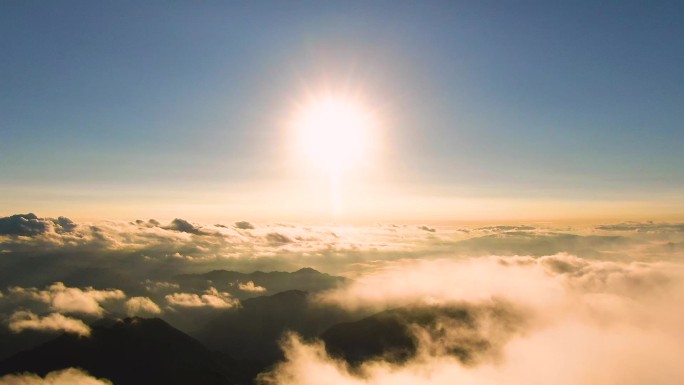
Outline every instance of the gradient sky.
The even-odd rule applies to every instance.
[[[679,1],[389,2],[254,2],[0,1],[0,214],[34,211],[40,215],[65,215],[75,217],[233,218],[282,220],[329,219],[327,181],[288,160],[292,151],[285,122],[306,96],[323,92],[362,95],[365,105],[382,119],[382,139],[368,165],[349,177],[344,191],[345,217],[336,219],[475,221],[479,220],[684,219],[684,3]]]

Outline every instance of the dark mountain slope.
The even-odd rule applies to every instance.
[[[122,321],[100,322],[92,326],[92,335],[87,338],[64,334],[31,350],[20,353],[0,362],[0,374],[23,372],[32,372],[43,375],[51,371],[71,367],[79,367],[99,378],[107,378],[117,385],[157,384],[162,385],[186,384],[209,385],[221,385],[239,383],[249,383],[259,370],[253,366],[239,362],[226,356],[211,352],[194,339],[159,319],[126,318]]]
[[[244,300],[241,307],[224,312],[211,321],[197,335],[198,339],[204,343],[210,348],[226,353],[234,357],[257,360],[266,363],[272,363],[282,357],[278,344],[284,332],[289,331],[296,332],[305,338],[314,338],[327,328],[337,323],[355,319],[354,315],[332,306],[325,306],[312,302],[308,293],[301,291],[294,290],[282,292],[271,296],[264,296]]]

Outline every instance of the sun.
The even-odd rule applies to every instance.
[[[373,125],[372,115],[358,103],[348,99],[338,97],[328,96],[314,100],[300,110],[294,124],[297,140],[297,150],[308,163],[332,176],[338,176],[362,162],[368,153]]]

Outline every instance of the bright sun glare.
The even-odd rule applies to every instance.
[[[350,168],[362,161],[367,152],[370,138],[369,132],[372,128],[372,120],[368,112],[358,104],[341,98],[328,97],[313,102],[301,111],[300,115],[295,124],[298,136],[299,150],[305,157],[307,161],[322,169],[332,177],[338,177]]]

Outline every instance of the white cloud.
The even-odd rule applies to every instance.
[[[158,305],[150,299],[146,297],[132,297],[125,303],[125,307],[126,311],[129,316],[136,316],[140,315],[144,316],[149,315],[156,315],[162,312]]]
[[[480,301],[487,300],[494,296],[509,295],[516,297],[526,297],[528,293],[538,293],[535,297],[529,299],[540,300],[564,290],[561,282],[545,279],[547,275],[543,269],[532,269],[523,265],[505,266],[496,258],[482,259],[454,260],[446,259],[422,261],[418,260],[398,261],[387,266],[380,270],[357,278],[350,286],[324,293],[318,298],[325,302],[331,302],[347,308],[371,307],[380,309],[417,303],[430,304],[442,304],[463,301]]]
[[[112,300],[122,300],[126,298],[125,293],[119,289],[96,290],[91,287],[83,289],[67,287],[61,282],[55,282],[45,290],[40,290],[36,288],[31,288],[13,287],[9,289],[9,294],[21,298],[26,298],[49,304],[52,310],[67,313],[77,313],[98,316],[102,316],[104,312],[101,303]]]
[[[108,379],[98,379],[79,369],[73,368],[69,368],[48,373],[44,378],[32,373],[12,374],[0,377],[0,385],[113,385]]]
[[[255,285],[253,281],[249,281],[246,283],[238,283],[238,288],[243,291],[252,292],[265,292],[266,290],[267,289],[261,286]]]
[[[182,307],[199,307],[222,308],[230,308],[238,305],[239,301],[231,297],[231,295],[227,292],[219,292],[216,288],[211,287],[205,291],[205,293],[200,295],[192,293],[175,293],[164,296],[165,298],[170,305]]]
[[[144,283],[147,291],[154,293],[162,291],[170,291],[179,289],[180,286],[178,284],[169,282],[161,281],[155,281],[147,279]]]
[[[81,320],[64,316],[58,313],[54,313],[41,317],[29,311],[16,311],[11,316],[9,322],[9,328],[12,332],[17,333],[21,332],[27,329],[45,331],[57,331],[75,334],[82,336],[89,336],[91,331],[89,327]]]

